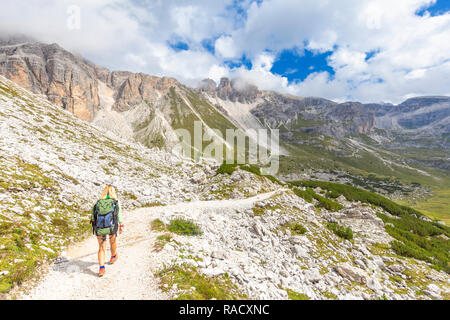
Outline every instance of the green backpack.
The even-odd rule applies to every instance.
[[[114,199],[99,199],[96,203],[93,209],[93,220],[92,224],[93,228],[93,232],[94,234],[98,231],[102,229],[110,229],[101,231],[109,231],[108,234],[113,234],[113,231],[118,221],[117,217],[118,215],[118,201]]]

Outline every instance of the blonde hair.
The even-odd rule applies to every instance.
[[[104,189],[101,195],[100,199],[106,199],[109,193],[109,197],[113,199],[117,200],[117,196],[115,188],[111,185],[107,185]]]

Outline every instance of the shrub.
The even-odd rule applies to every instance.
[[[328,191],[326,195],[326,197],[335,199],[339,197],[340,196],[340,192],[339,194],[338,192],[333,190],[334,191]]]
[[[263,176],[265,177],[274,183],[276,183],[280,185],[283,185],[283,183],[278,180],[278,179],[271,175],[267,175]]]
[[[301,235],[306,233],[307,231],[307,230],[304,226],[299,223],[289,223],[284,226],[288,228],[289,228],[294,235]]]
[[[231,175],[236,169],[236,164],[231,164],[223,163],[216,171],[217,174],[226,174]]]
[[[302,198],[306,201],[312,204],[312,200],[315,199],[319,202],[318,205],[319,206],[331,211],[338,211],[344,208],[343,207],[343,206],[336,202],[319,195],[316,193],[310,188],[306,188],[306,190],[302,190],[297,188],[294,188],[294,193],[298,196]]]
[[[254,165],[245,164],[240,166],[241,169],[252,173],[256,175],[261,176],[261,173],[260,168]]]
[[[202,232],[199,226],[198,226],[193,222],[188,220],[180,219],[173,219],[168,226],[168,230],[174,233],[181,235],[187,235],[189,236],[200,235],[203,233]]]
[[[399,241],[393,241],[391,244],[392,249],[398,254],[403,256],[410,257],[426,261],[430,263],[432,262],[427,253],[419,248],[417,247],[412,247],[411,244],[407,245]]]
[[[344,239],[351,240],[353,239],[353,233],[351,228],[349,227],[345,227],[336,223],[329,223],[328,222],[327,227],[331,230],[338,236]]]
[[[264,177],[275,183],[282,185],[284,184],[280,182],[280,181],[271,175],[263,175],[259,167],[255,165],[249,164],[244,164],[238,165],[236,162],[231,164],[224,163],[216,170],[216,174],[227,174],[231,175],[237,168],[238,167],[242,170],[247,171],[254,174],[258,176]]]
[[[322,207],[330,211],[338,211],[344,208],[343,206],[336,202],[319,195],[315,194],[315,199],[319,201],[319,207]]]
[[[335,183],[320,181],[296,181],[291,183],[292,186],[302,186],[312,188],[320,187],[329,191],[336,195],[336,194],[343,195],[350,201],[359,201],[375,205],[382,208],[393,215],[412,214],[419,216],[424,216],[419,211],[405,206],[402,206],[378,194],[357,188],[353,186]]]
[[[293,190],[296,195],[302,198],[306,201],[310,203],[312,203],[314,197],[314,193],[315,194],[313,190],[307,187],[305,191],[298,188],[294,188]]]
[[[448,237],[448,232],[444,225],[440,228],[432,223],[419,219],[409,215],[403,215],[398,219],[394,219],[382,214],[377,214],[385,223],[389,223],[393,225],[386,225],[385,228],[387,233],[397,240],[391,243],[392,248],[397,254],[422,260],[433,264],[436,269],[443,270],[450,274],[450,268],[448,263],[450,259],[450,240],[435,236],[442,232]]]

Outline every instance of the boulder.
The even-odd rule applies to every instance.
[[[298,245],[295,245],[292,249],[294,253],[297,258],[307,258],[308,256],[308,252],[302,247]]]
[[[366,284],[367,282],[367,275],[362,269],[358,268],[352,266],[347,263],[343,263],[335,267],[335,271],[342,277],[351,281],[357,282],[361,284]]]
[[[367,287],[372,290],[376,293],[378,294],[379,293],[382,291],[383,287],[380,283],[376,278],[370,278],[367,282]]]
[[[394,265],[389,266],[389,270],[390,270],[395,273],[402,273],[405,269],[404,267],[398,264],[394,264]]]
[[[227,253],[223,250],[216,250],[212,252],[212,258],[224,260],[227,258]]]
[[[312,283],[316,283],[320,281],[322,278],[318,269],[317,268],[313,268],[311,269],[304,272],[304,273],[306,280]]]

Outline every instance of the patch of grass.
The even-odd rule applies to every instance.
[[[165,268],[155,274],[161,279],[161,289],[164,291],[169,291],[176,283],[178,290],[182,292],[177,298],[177,300],[208,300],[212,299],[223,300],[229,300],[246,299],[247,296],[239,292],[238,287],[230,281],[226,275],[222,277],[209,277],[200,273],[195,267],[186,264],[179,266],[177,265]]]
[[[328,223],[327,226],[327,228],[334,232],[336,235],[344,239],[351,240],[353,239],[353,232],[351,228],[349,227],[345,227],[336,223]]]
[[[66,235],[70,233],[70,228],[68,222],[65,220],[57,218],[53,218],[55,219],[52,219],[52,225],[54,225],[58,230],[60,235]]]
[[[336,300],[338,297],[334,294],[330,292],[326,291],[322,293],[326,298],[332,300]]]
[[[144,203],[142,206],[142,207],[147,208],[161,206],[166,206],[166,204],[159,202],[147,202],[149,203]]]
[[[200,235],[203,233],[202,232],[199,226],[194,223],[193,221],[182,219],[173,219],[168,226],[168,230],[174,233],[181,235],[192,236]]]
[[[450,208],[450,189],[446,189],[442,190],[432,190],[432,196],[428,198],[423,200],[419,200],[417,204],[411,204],[411,200],[400,200],[399,203],[402,204],[407,204],[422,212],[426,215],[432,219],[438,219],[445,222],[447,226],[450,226],[450,216],[448,208]]]
[[[306,233],[307,231],[307,230],[304,226],[299,223],[295,222],[291,222],[282,226],[282,229],[289,229],[293,235],[302,235]]]
[[[167,227],[160,219],[156,219],[152,221],[151,225],[151,229],[155,231],[162,232],[167,231]]]
[[[262,206],[262,204],[258,203],[252,208],[252,210],[255,216],[261,216],[265,214],[267,210],[272,210],[283,209],[283,207],[279,204],[272,205],[268,204]]]
[[[291,300],[310,300],[308,296],[302,293],[299,293],[294,291],[290,289],[286,289],[287,295],[288,293],[288,298]]]
[[[171,234],[169,233],[167,233],[160,236],[158,236],[154,244],[154,248],[156,252],[158,252],[162,250],[166,244],[170,242],[173,238]]]
[[[137,198],[135,194],[127,191],[124,191],[122,192],[123,196],[124,196],[129,199],[132,200],[137,200]]]
[[[255,216],[261,216],[265,214],[265,208],[261,207],[256,207],[256,206],[252,208],[252,210]]]

